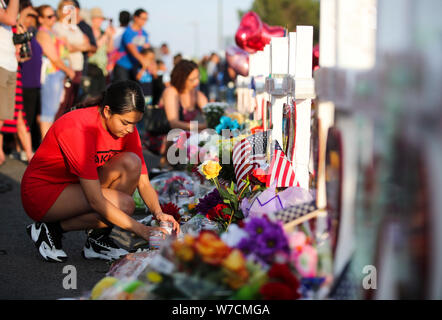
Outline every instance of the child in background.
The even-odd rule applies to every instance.
[[[157,73],[157,67],[156,63],[154,50],[151,48],[146,48],[141,51],[142,58],[146,67],[140,67],[136,72],[136,78],[142,87],[146,103],[146,107],[147,106],[152,104],[153,86],[152,84],[154,76],[156,79]]]
[[[139,83],[143,91],[145,102],[146,107],[152,105],[153,89],[153,79],[157,77],[157,66],[155,58],[155,51],[151,48],[145,48],[139,53],[142,55],[143,63],[144,67],[142,66],[135,70],[135,78]],[[137,122],[137,128],[141,136],[143,136],[145,131],[144,125],[144,121]]]
[[[164,62],[160,60],[156,60],[157,68],[157,77],[154,78],[152,84],[153,82],[153,90],[152,105],[155,106],[159,104],[159,101],[166,86],[167,87],[170,83],[170,77],[168,73],[166,72],[166,68]]]

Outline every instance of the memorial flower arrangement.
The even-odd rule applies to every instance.
[[[311,297],[311,292],[318,289],[325,280],[319,276],[317,254],[314,241],[304,232],[299,230],[287,235],[280,223],[263,218],[247,218],[241,225],[233,224],[227,231],[219,236],[214,232],[205,230],[196,235],[186,234],[180,239],[169,239],[156,253],[150,253],[145,267],[133,279],[106,277],[95,286],[91,295],[91,299],[266,299],[290,300]]]
[[[217,192],[213,191],[211,194],[207,195],[207,199],[202,199],[197,207],[198,212],[206,216],[210,220],[218,222],[223,228],[223,230],[227,230],[232,222],[236,222],[245,218],[240,207],[241,200],[242,200],[249,185],[248,182],[239,193],[235,192],[235,185],[232,181],[229,187],[220,184],[218,177],[222,168],[220,164],[215,161],[209,160],[202,163],[199,167],[199,171],[207,180],[211,180],[216,187]]]
[[[210,128],[215,129],[215,127],[219,124],[221,117],[225,114],[227,107],[228,109],[228,104],[224,103],[214,102],[213,103],[209,103],[204,106],[203,109],[203,113],[206,119],[207,124],[209,129]]]

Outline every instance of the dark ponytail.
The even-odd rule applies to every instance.
[[[105,91],[97,95],[89,97],[76,105],[71,110],[82,108],[86,108],[94,106],[99,106],[102,113],[104,108],[107,104],[108,105],[112,114],[124,114],[133,111],[137,111],[143,113],[145,112],[145,101],[142,89],[138,83],[134,81],[129,80],[125,81],[120,81],[109,85]]]

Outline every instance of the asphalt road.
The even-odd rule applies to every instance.
[[[0,181],[5,179],[12,184],[12,190],[5,193],[0,193],[0,299],[54,299],[78,297],[88,293],[93,287],[105,274],[109,269],[110,265],[107,261],[86,260],[80,255],[86,239],[86,234],[80,231],[67,233],[63,241],[63,248],[69,257],[65,263],[50,263],[43,260],[26,232],[26,226],[33,222],[26,214],[21,204],[20,191],[20,182],[26,168],[25,164],[17,160],[8,159],[0,168]],[[68,267],[63,274],[65,266],[74,266],[76,271],[76,289],[64,289],[63,280],[67,277],[73,276],[72,267]],[[148,169],[156,166],[159,159],[149,153],[145,153],[145,158]]]

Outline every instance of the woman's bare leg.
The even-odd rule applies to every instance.
[[[33,155],[32,148],[32,141],[31,137],[30,132],[27,131],[25,122],[24,121],[23,117],[23,113],[19,110],[17,121],[17,135],[19,139],[21,145],[26,154],[28,162],[29,161],[30,161]]]
[[[141,171],[141,161],[137,155],[129,152],[124,152],[115,156],[104,165],[100,167],[98,171],[104,197],[113,204],[129,215],[133,214],[135,207],[132,195],[137,186]],[[46,222],[53,222],[60,221],[62,229],[67,231],[93,229],[109,227],[109,225],[98,213],[94,213],[93,210],[89,204],[80,184],[72,184],[65,188],[53,205],[41,221]]]
[[[41,139],[43,140],[46,134],[52,125],[52,122],[41,121],[40,123]]]

